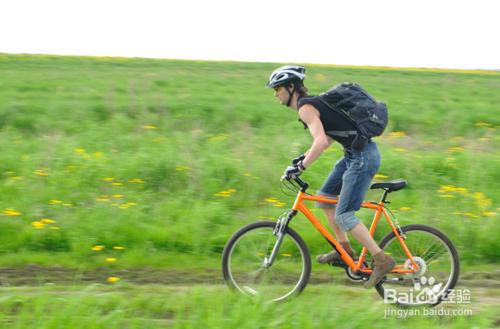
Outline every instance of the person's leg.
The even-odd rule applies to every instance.
[[[395,264],[394,260],[380,249],[366,227],[355,215],[355,211],[359,210],[372,179],[380,164],[380,155],[377,147],[375,143],[369,143],[362,152],[355,153],[346,161],[347,169],[343,177],[343,182],[342,189],[339,196],[339,202],[336,209],[336,219],[341,229],[346,232],[351,232],[356,240],[366,247],[373,256],[374,264],[373,271],[369,279],[364,286],[370,288],[377,284],[387,273],[391,271]]]
[[[344,250],[352,257],[354,257],[354,252],[351,246],[346,232],[341,229],[336,222],[335,217],[335,208],[323,208],[324,211],[328,219],[329,223],[333,230],[337,239]],[[316,259],[318,262],[323,264],[328,263],[332,263],[336,261],[341,261],[342,259],[339,253],[335,250],[328,253],[318,255]]]
[[[374,255],[380,252],[381,250],[378,245],[370,234],[366,226],[361,222],[360,222],[353,228],[352,228],[350,232],[357,241],[367,248],[370,253],[370,254]]]
[[[346,159],[346,165],[347,169],[343,175],[342,188],[339,195],[339,203],[337,204],[335,218],[341,230],[345,232],[352,232],[354,237],[361,243],[371,252],[378,252],[379,250],[365,225],[355,216],[355,212],[359,210],[370,185],[372,179],[380,165],[380,155],[377,147],[375,143],[371,142],[366,145],[365,149],[361,152],[354,152],[350,157]]]
[[[329,223],[333,230],[338,241],[341,242],[349,242],[348,237],[346,232],[342,231],[340,227],[338,225],[335,219],[335,209],[333,208],[323,208],[324,211]]]
[[[340,192],[342,187],[342,177],[346,169],[345,158],[341,158],[335,165],[334,168],[317,194],[333,198],[337,198],[337,196]],[[347,253],[353,258],[354,254],[352,249],[346,232],[342,231],[342,230],[337,223],[335,217],[335,205],[324,203],[317,203],[317,207],[322,208],[335,235],[337,239]],[[330,252],[316,256],[319,263],[330,263],[337,260],[341,260],[340,254],[334,250]]]

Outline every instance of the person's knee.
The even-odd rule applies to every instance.
[[[358,218],[354,215],[354,211],[349,211],[351,212],[347,212],[335,215],[335,219],[338,225],[341,229],[342,231],[347,232],[351,230],[353,228],[360,222]]]

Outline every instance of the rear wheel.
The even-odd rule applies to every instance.
[[[311,263],[310,254],[306,245],[303,240],[295,231],[288,227],[283,232],[283,240],[276,255],[274,262],[269,266],[267,262],[276,243],[277,238],[273,233],[276,223],[269,221],[261,221],[245,226],[232,236],[224,248],[222,260],[222,270],[227,286],[245,295],[258,297],[265,300],[282,301],[302,291],[305,287],[309,279],[311,270]]]
[[[410,225],[400,228],[406,236],[405,243],[413,257],[414,261],[418,264],[419,269],[416,273],[396,274],[390,273],[376,288],[381,297],[388,303],[394,303],[400,306],[407,306],[424,305],[435,306],[443,301],[454,287],[457,281],[459,273],[459,261],[457,252],[451,241],[441,232],[434,228],[422,225]],[[396,264],[408,269],[414,268],[411,261],[406,255],[393,231],[380,242],[380,247],[387,254],[394,258]]]

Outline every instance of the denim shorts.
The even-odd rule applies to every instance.
[[[359,209],[374,176],[380,167],[381,158],[376,142],[370,141],[361,151],[357,151],[348,149],[344,150],[344,157],[337,161],[332,171],[317,194],[320,195],[339,199],[338,205],[318,202],[316,205],[320,208],[336,208],[335,214],[336,222],[345,233],[355,227],[361,221],[353,214]]]

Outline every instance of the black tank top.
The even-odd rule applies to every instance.
[[[317,96],[306,96],[300,98],[298,101],[298,108],[306,104],[309,104],[315,107],[318,111],[320,115],[320,119],[325,130],[325,134],[341,144],[345,148],[350,148],[355,135],[348,135],[347,132],[351,132],[356,130],[355,126],[347,119],[339,113],[331,109],[321,102]],[[341,136],[342,132],[347,134],[345,136]],[[304,124],[305,128],[307,125],[299,119]]]

